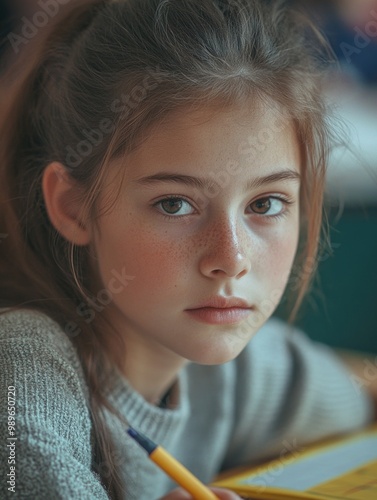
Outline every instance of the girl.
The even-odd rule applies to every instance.
[[[3,96],[1,179],[1,293],[0,338],[2,443],[13,433],[13,449],[1,447],[2,495],[30,498],[131,499],[188,499],[126,434],[128,423],[162,445],[203,481],[209,483],[220,470],[270,457],[328,435],[360,428],[372,420],[372,399],[363,386],[355,387],[351,373],[329,348],[309,341],[302,333],[271,317],[286,288],[297,293],[292,310],[295,314],[311,277],[318,245],[328,137],[315,60],[301,29],[307,30],[300,17],[278,1],[246,0],[94,0],[53,3],[58,11],[42,28],[43,11],[38,12],[8,40],[18,59],[8,73]],[[232,492],[215,490],[220,499],[237,498]],[[288,280],[293,267],[296,271],[294,287]]]

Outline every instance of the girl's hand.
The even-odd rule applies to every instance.
[[[160,498],[159,500],[193,500],[192,496],[186,491],[181,488],[177,488],[165,496]],[[208,488],[221,500],[240,500],[240,497],[235,493],[225,489],[219,488]]]

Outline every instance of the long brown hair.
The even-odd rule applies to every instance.
[[[0,248],[0,307],[38,309],[56,320],[70,337],[79,354],[90,391],[90,405],[93,421],[95,466],[111,498],[122,498],[122,486],[112,443],[105,422],[103,408],[117,413],[106,399],[113,367],[121,367],[125,345],[115,330],[108,336],[109,326],[102,314],[97,314],[94,321],[86,322],[77,309],[94,296],[88,247],[72,245],[55,230],[46,213],[41,185],[44,168],[52,161],[60,162],[85,191],[87,213],[94,218],[98,216],[96,203],[110,161],[140,146],[149,129],[174,110],[211,104],[230,105],[252,98],[270,99],[288,111],[295,125],[302,152],[301,225],[301,247],[295,265],[311,271],[301,273],[293,310],[296,311],[310,282],[320,235],[325,168],[328,148],[328,135],[319,88],[318,59],[305,32],[308,28],[299,13],[291,11],[282,1],[250,0],[77,0],[66,6],[32,39],[13,39],[10,55],[14,60],[2,82],[2,101],[0,167],[0,233],[4,236]]]

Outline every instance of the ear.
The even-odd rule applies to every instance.
[[[46,209],[51,222],[57,231],[67,240],[77,245],[82,246],[86,245],[90,242],[91,236],[90,232],[83,219],[82,202],[82,191],[75,180],[69,174],[62,164],[55,162],[51,162],[44,170],[42,181],[42,188]]]

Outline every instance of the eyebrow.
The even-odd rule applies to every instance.
[[[191,187],[195,187],[199,189],[207,189],[212,187],[216,181],[215,179],[194,177],[177,173],[160,172],[153,175],[140,178],[135,181],[137,184],[146,185],[153,185],[158,182],[171,182],[183,184]],[[257,188],[261,186],[279,181],[293,180],[294,181],[300,181],[301,176],[298,172],[291,170],[284,170],[261,177],[257,177],[248,181],[245,187],[245,191]]]

